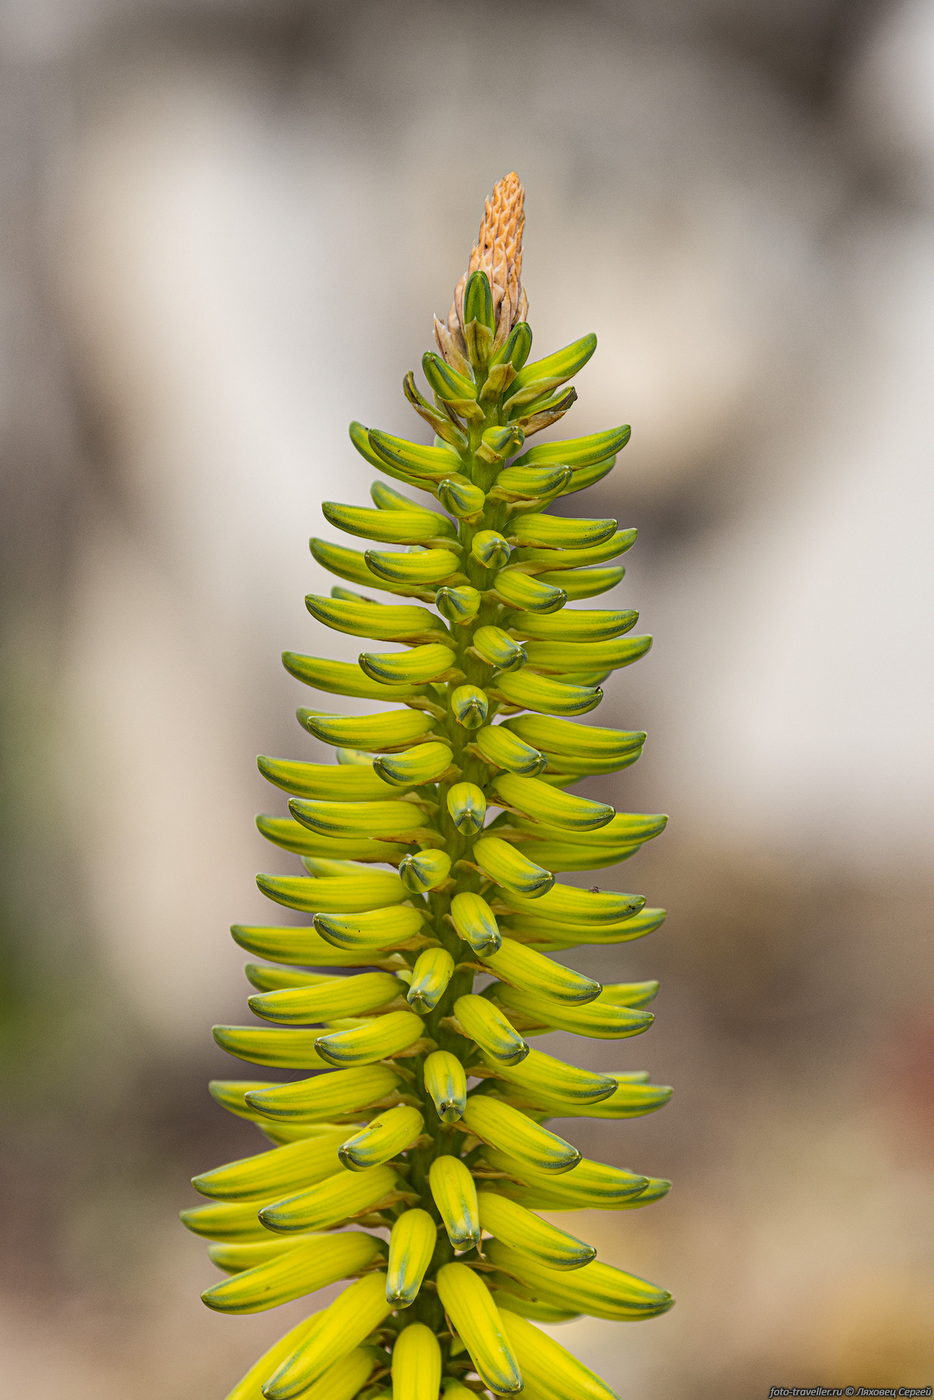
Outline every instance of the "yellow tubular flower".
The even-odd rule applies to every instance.
[[[442,1352],[435,1334],[423,1323],[414,1322],[401,1330],[392,1352],[392,1400],[437,1400],[442,1373]]]
[[[437,1222],[426,1210],[410,1209],[397,1216],[391,1228],[386,1283],[386,1297],[395,1308],[409,1307],[416,1298],[434,1252],[438,1234]]]
[[[441,1154],[432,1161],[429,1171],[429,1185],[434,1202],[452,1246],[458,1253],[478,1245],[481,1234],[477,1193],[473,1176],[464,1162],[450,1154]]]
[[[297,713],[302,728],[337,759],[261,757],[258,767],[289,807],[257,821],[263,837],[301,859],[299,874],[258,876],[260,891],[300,919],[231,930],[247,954],[254,1025],[215,1027],[217,1045],[241,1061],[297,1073],[285,1080],[217,1080],[210,1089],[217,1104],[262,1130],[268,1146],[192,1178],[206,1202],[181,1213],[224,1276],[202,1293],[208,1307],[231,1314],[264,1310],[345,1281],[337,1296],[288,1331],[228,1393],[227,1400],[431,1400],[521,1395],[531,1400],[613,1400],[616,1392],[538,1327],[585,1314],[614,1321],[652,1318],[672,1306],[669,1292],[596,1257],[596,1247],[544,1215],[639,1208],[665,1196],[669,1182],[590,1159],[547,1125],[550,1118],[632,1119],[663,1106],[672,1092],[640,1071],[583,1068],[536,1048],[554,1030],[600,1042],[625,1040],[650,1028],[656,982],[601,983],[552,955],[586,944],[623,944],[653,932],[665,916],[639,896],[580,882],[575,873],[615,866],[665,829],[664,815],[624,812],[572,790],[583,777],[621,772],[640,757],[646,733],[588,724],[609,675],[647,653],[635,610],[588,604],[624,577],[617,560],[636,538],[611,517],[572,517],[548,508],[605,477],[629,439],[629,427],[532,445],[528,440],[561,419],[577,397],[569,382],[596,350],[593,334],[535,361],[521,276],[524,190],[513,173],[494,187],[468,267],[422,364],[424,388],[407,374],[403,392],[434,440],[414,442],[357,422],[350,427],[351,444],[377,473],[369,505],[325,502],[324,518],[354,546],[313,538],[311,555],[340,582],[305,601],[315,624],[359,640],[357,662],[288,651],[285,669],[319,695]],[[329,696],[360,698],[364,714],[341,714]]]

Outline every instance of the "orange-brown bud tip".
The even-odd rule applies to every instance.
[[[527,317],[528,303],[521,283],[523,230],[525,223],[524,188],[517,173],[511,172],[496,183],[487,199],[476,242],[471,252],[466,271],[458,281],[446,323],[435,320],[436,338],[444,358],[460,367],[465,358],[463,332],[463,306],[465,285],[470,273],[484,271],[490,280],[495,318],[495,346],[502,344],[515,324]]]

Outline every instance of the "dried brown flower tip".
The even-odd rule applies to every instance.
[[[528,301],[521,284],[522,241],[525,222],[524,203],[524,188],[516,172],[511,172],[496,183],[486,203],[477,239],[470,256],[467,269],[458,281],[446,324],[435,318],[435,334],[442,356],[461,370],[467,362],[466,347],[463,335],[463,300],[467,278],[475,271],[485,271],[491,284],[496,325],[494,343],[496,347],[502,344],[515,324],[527,317]]]

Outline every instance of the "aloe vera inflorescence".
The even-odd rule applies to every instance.
[[[586,1071],[533,1048],[534,1038],[553,1029],[615,1041],[647,1030],[656,982],[603,984],[547,956],[585,944],[620,944],[653,931],[664,916],[638,896],[557,882],[554,874],[616,865],[664,828],[665,817],[626,814],[567,790],[585,776],[619,771],[638,759],[645,735],[577,723],[600,703],[605,676],[645,654],[651,639],[632,635],[636,612],[568,607],[609,590],[624,574],[615,561],[636,538],[614,521],[547,514],[550,504],[605,477],[629,436],[629,427],[527,448],[526,439],[561,419],[576,397],[568,382],[594,352],[593,335],[534,362],[521,282],[523,191],[515,174],[496,185],[447,322],[435,322],[438,350],[422,359],[430,399],[406,376],[405,397],[436,434],[431,447],[352,424],[353,445],[383,475],[436,499],[430,507],[380,480],[371,486],[373,508],[325,503],[330,524],[375,546],[361,550],[314,539],[313,557],[347,584],[307,600],[312,616],[339,632],[405,648],[363,651],[357,664],[287,653],[288,671],[315,690],[376,702],[366,717],[300,709],[303,728],[336,750],[337,765],[261,758],[263,775],[291,795],[290,818],[261,817],[262,834],[302,859],[303,876],[258,878],[269,899],[313,917],[307,926],[235,927],[235,941],[264,962],[247,966],[257,1024],[215,1028],[216,1041],[238,1059],[310,1074],[288,1082],[222,1081],[211,1088],[221,1105],[258,1125],[274,1147],[194,1178],[210,1203],[182,1213],[227,1277],[202,1296],[220,1312],[256,1312],[353,1278],[336,1299],[297,1324],[230,1390],[228,1400],[467,1400],[470,1395],[524,1395],[530,1400],[609,1400],[616,1392],[537,1326],[586,1314],[609,1319],[646,1319],[670,1307],[670,1293],[597,1259],[594,1247],[546,1218],[568,1210],[636,1208],[664,1196],[669,1183],[590,1160],[544,1124],[558,1117],[630,1118],[660,1108],[671,1094],[638,1072]]]

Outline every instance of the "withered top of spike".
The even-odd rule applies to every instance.
[[[468,362],[463,332],[463,304],[466,281],[470,274],[479,270],[484,271],[490,280],[496,324],[494,343],[497,348],[502,344],[515,324],[527,318],[528,302],[521,284],[522,241],[525,222],[524,205],[524,189],[517,174],[512,172],[496,183],[486,203],[478,235],[465,272],[458,281],[446,323],[435,317],[435,337],[444,359],[463,371]]]

